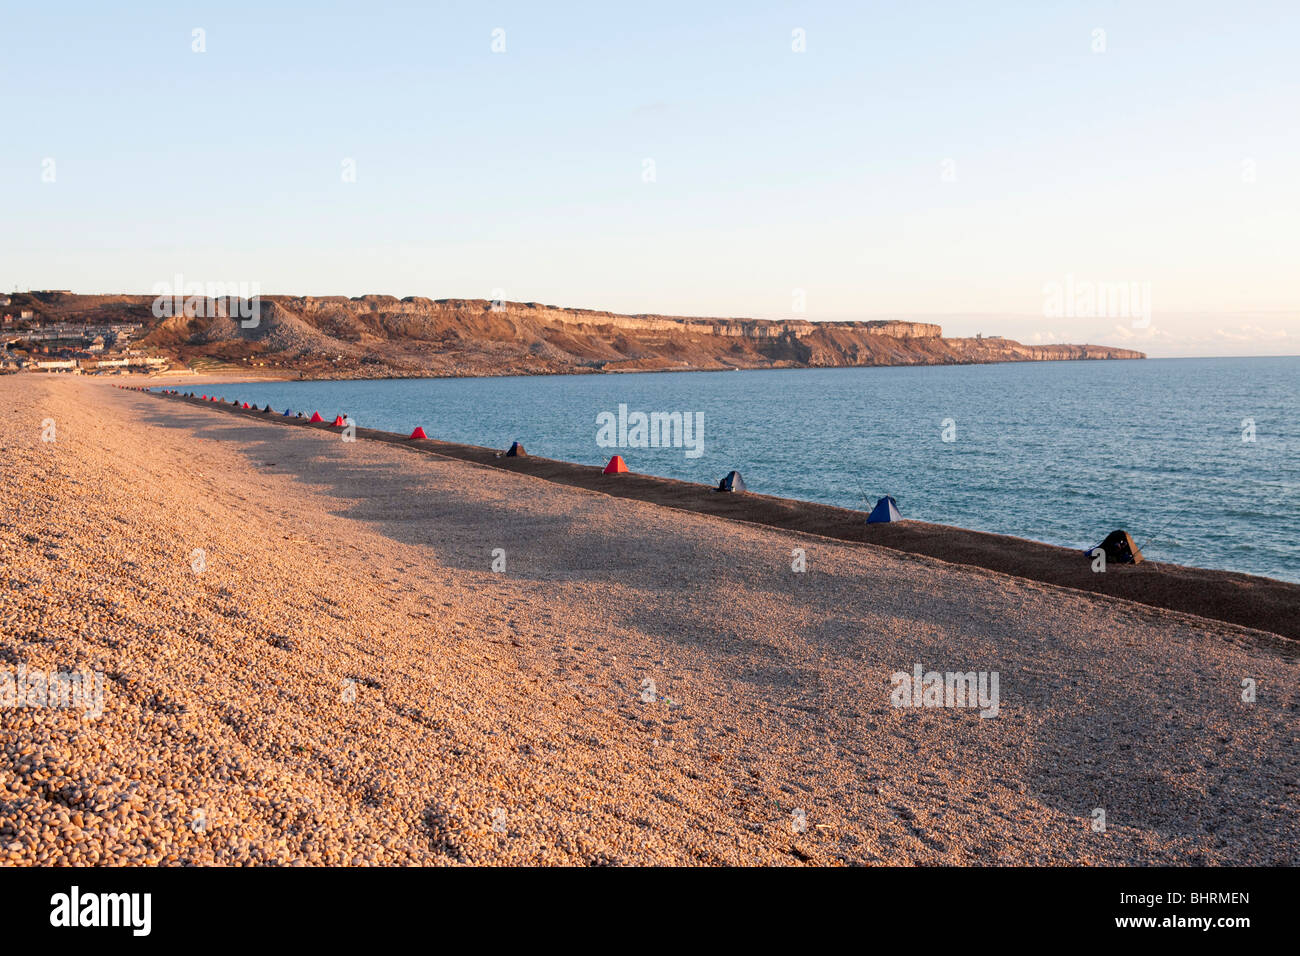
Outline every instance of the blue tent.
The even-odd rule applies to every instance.
[[[891,496],[886,496],[879,499],[867,519],[867,523],[878,523],[899,521],[903,520],[897,508],[895,499]]]
[[[287,409],[283,412],[283,416],[290,416],[292,413],[291,409]]]

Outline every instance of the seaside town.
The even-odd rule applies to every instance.
[[[12,295],[0,295],[0,374],[24,371],[46,373],[110,375],[165,371],[170,367],[168,360],[131,346],[134,339],[144,327],[141,323],[85,324],[64,321],[44,323],[34,309],[20,306]]]

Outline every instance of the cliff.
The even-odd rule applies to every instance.
[[[939,325],[895,321],[817,322],[617,314],[528,303],[370,296],[356,298],[261,296],[255,325],[239,316],[249,303],[223,299],[166,300],[159,310],[152,296],[84,296],[65,293],[18,293],[13,306],[33,309],[39,322],[71,321],[92,324],[138,322],[144,326],[135,338],[140,345],[182,363],[230,363],[296,372],[306,377],[372,377],[442,375],[540,374],[605,371],[958,364],[1021,361],[1144,358],[1141,352],[1093,345],[1028,346],[1004,338],[944,339]]]

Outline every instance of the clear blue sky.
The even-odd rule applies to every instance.
[[[142,292],[171,279],[254,283],[265,293],[491,296],[620,311],[826,319],[938,315],[948,334],[1005,333],[1024,339],[1132,343],[1154,354],[1296,354],[1300,338],[1300,2],[1015,3],[246,3],[9,3],[2,10],[0,76],[0,286]],[[1148,283],[1152,322],[1044,315],[1045,284]],[[792,51],[793,30],[806,31],[806,53]],[[206,53],[192,52],[194,29],[205,30]],[[505,53],[492,52],[494,29],[505,30]],[[356,182],[343,182],[343,160],[355,160]],[[1095,30],[1105,30],[1105,52],[1094,52]],[[644,161],[654,161],[655,182],[643,182]]]

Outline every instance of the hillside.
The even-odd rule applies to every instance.
[[[185,309],[177,299],[176,316],[156,318],[152,295],[92,296],[53,292],[15,294],[12,308],[32,309],[38,322],[141,323],[146,327],[135,337],[140,346],[183,363],[231,363],[294,373],[310,378],[526,374],[749,368],[960,364],[1018,361],[1144,358],[1138,351],[1091,345],[1027,346],[1004,338],[944,338],[938,325],[894,321],[824,322],[627,315],[516,302],[493,304],[485,300],[407,298],[373,295],[358,298],[262,296],[256,327],[242,328],[237,305],[222,299],[190,301]]]

